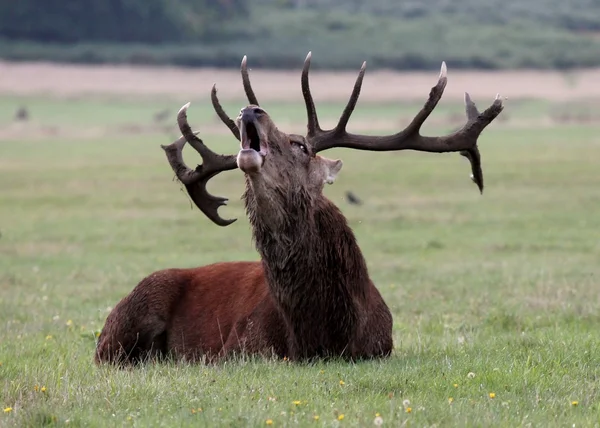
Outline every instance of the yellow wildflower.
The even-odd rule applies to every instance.
[[[340,414],[337,419],[340,421],[342,421],[344,418],[345,417],[344,414]]]
[[[453,384],[454,388],[457,388],[459,386],[457,385],[459,384],[455,383]]]
[[[342,380],[340,380],[339,383],[341,386],[345,385],[345,382]]]
[[[8,413],[12,412],[13,408],[11,407],[7,407],[3,409],[4,413]]]
[[[73,325],[73,321],[69,319],[66,323],[67,327],[68,325],[69,327]]]
[[[39,387],[37,384],[33,386],[35,387],[33,388],[35,392],[38,392],[39,391]]]
[[[410,413],[412,412],[412,408],[410,407],[406,407],[405,411],[406,413]]]
[[[375,413],[375,417],[379,417],[380,415],[380,413]]]
[[[52,335],[47,335],[46,338],[46,340],[48,340],[52,339]]]
[[[318,421],[320,417],[318,416],[320,415],[314,415],[313,418],[315,421]]]
[[[572,401],[571,404],[573,406],[578,406],[579,402],[578,404],[578,401]]]
[[[454,400],[453,397],[449,397],[448,399],[448,403],[451,404],[452,404]]]
[[[45,393],[46,391],[46,387],[44,386],[43,385],[40,389],[41,392]]]
[[[293,404],[297,406],[301,404],[302,402],[300,400],[296,400],[292,402]]]
[[[266,421],[266,425],[271,425],[273,424],[273,420],[271,419],[267,419]]]
[[[494,399],[496,396],[497,395],[493,392],[490,392],[489,394],[489,398]]]

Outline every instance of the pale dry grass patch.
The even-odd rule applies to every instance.
[[[190,99],[208,97],[213,83],[217,83],[220,98],[224,100],[241,100],[243,92],[239,70],[209,68],[191,69],[172,67],[133,66],[117,65],[83,65],[23,62],[19,63],[0,62],[0,93],[20,95],[38,95],[66,97],[98,95],[103,96],[117,95],[151,97],[173,97],[179,100],[183,94]],[[537,98],[555,101],[562,101],[600,97],[600,89],[596,83],[600,77],[600,69],[573,70],[569,74],[568,80],[562,72],[541,70],[521,71],[476,71],[454,70],[449,63],[449,83],[445,93],[445,99],[461,100],[465,89],[478,100],[492,99],[496,91],[510,99]],[[423,100],[429,89],[435,82],[438,70],[427,72],[398,72],[378,70],[367,72],[360,101],[371,102],[388,102],[402,100]],[[252,68],[252,58],[248,59],[255,90],[261,101],[301,101],[300,74],[303,58],[298,58],[298,70],[278,71]],[[311,84],[317,101],[346,102],[356,77],[360,63],[355,71],[329,71],[315,70],[311,72]]]

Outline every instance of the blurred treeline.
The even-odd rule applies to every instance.
[[[370,66],[400,69],[420,69],[436,67],[444,59],[454,68],[568,68],[600,65],[600,0],[326,0],[0,0],[0,57],[15,60],[55,60],[68,62],[170,64],[190,66],[237,66],[242,56],[247,53],[252,65],[276,68],[298,67],[309,50],[313,51],[315,68],[357,68],[364,59]]]

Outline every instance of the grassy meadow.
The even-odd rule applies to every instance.
[[[492,124],[480,139],[486,188],[482,197],[469,179],[468,161],[456,154],[438,155],[409,152],[386,153],[334,150],[324,155],[345,160],[337,182],[324,190],[350,220],[372,275],[393,313],[395,350],[388,360],[353,364],[338,362],[301,365],[247,358],[217,366],[158,364],[125,371],[93,364],[95,338],[111,308],[147,274],[166,267],[191,267],[224,260],[258,260],[240,199],[243,183],[241,171],[225,172],[211,182],[211,192],[231,198],[221,215],[239,220],[225,229],[214,225],[194,207],[176,181],[160,147],[177,136],[173,115],[189,99],[60,99],[16,96],[0,98],[0,411],[0,426],[172,427],[195,426],[371,426],[382,422],[384,426],[599,426],[600,415],[600,124],[560,124],[547,119],[555,107],[542,101],[507,101],[506,120]],[[215,151],[234,153],[239,145],[225,132],[219,132],[207,96],[190,107],[190,121]],[[360,104],[351,123],[367,124],[373,117],[388,123],[378,131],[389,132],[420,106]],[[266,106],[287,131],[302,132],[305,125],[301,101]],[[462,112],[462,106],[443,102],[433,115],[427,133],[447,132],[461,122],[442,123],[447,116]],[[149,126],[153,112],[165,107],[172,111],[164,132]],[[15,107],[25,103],[33,114],[29,124],[10,124]],[[323,118],[336,119],[344,106],[334,103],[317,106]],[[363,201],[363,205],[349,205],[344,196],[349,189]],[[200,159],[189,147],[184,153],[190,166]],[[241,103],[227,103],[229,112],[236,113]],[[477,100],[482,108],[494,97]]]

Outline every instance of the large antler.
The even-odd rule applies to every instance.
[[[322,130],[319,125],[313,99],[310,90],[308,78],[311,56],[309,51],[304,64],[301,81],[308,119],[308,131],[307,138],[311,143],[315,152],[337,147],[344,147],[363,150],[378,151],[413,150],[429,152],[458,152],[470,160],[472,171],[471,179],[478,185],[479,191],[483,192],[483,176],[480,155],[477,144],[477,140],[483,129],[497,117],[503,109],[502,101],[498,94],[492,105],[482,113],[478,111],[469,94],[465,92],[465,99],[467,122],[461,129],[449,135],[433,137],[424,136],[420,135],[420,129],[424,122],[434,109],[441,98],[447,82],[447,69],[444,61],[442,64],[438,82],[431,90],[427,101],[424,106],[405,129],[395,134],[386,136],[374,136],[353,134],[346,132],[346,126],[358,100],[366,67],[366,62],[362,65],[350,98],[336,126],[330,130]]]
[[[218,225],[226,226],[232,223],[237,219],[225,220],[218,215],[218,208],[226,204],[228,199],[211,195],[206,188],[207,182],[222,171],[232,170],[237,168],[236,156],[232,155],[219,155],[209,149],[191,128],[188,123],[187,116],[188,103],[179,110],[177,120],[182,136],[177,140],[168,146],[160,145],[165,151],[168,160],[177,177],[185,186],[189,195],[197,207],[211,220]],[[187,141],[202,157],[203,163],[194,169],[189,168],[183,160],[182,151]]]
[[[165,151],[169,162],[177,177],[186,187],[188,193],[197,207],[211,220],[218,225],[226,226],[232,223],[237,219],[225,220],[218,215],[218,208],[226,204],[228,199],[211,195],[206,188],[207,182],[221,172],[237,168],[236,156],[232,155],[219,155],[210,150],[190,127],[187,118],[187,112],[190,102],[180,109],[177,118],[178,125],[182,134],[180,138],[168,146],[160,145]],[[230,130],[238,141],[240,138],[240,132],[238,127],[224,110],[219,101],[215,83],[211,92],[211,101],[217,115]],[[187,141],[202,157],[203,163],[194,169],[189,168],[183,160],[182,151]],[[241,67],[241,71],[244,90],[250,103],[259,106],[258,102],[251,85],[247,68],[247,57],[243,56]]]
[[[211,93],[211,98],[212,104],[218,116],[222,121],[230,130],[238,141],[240,138],[240,133],[238,128],[234,121],[226,114],[218,99],[217,94],[216,84],[214,84]],[[259,106],[259,104],[251,85],[247,68],[247,57],[244,56],[241,63],[241,71],[243,86],[249,103]]]

